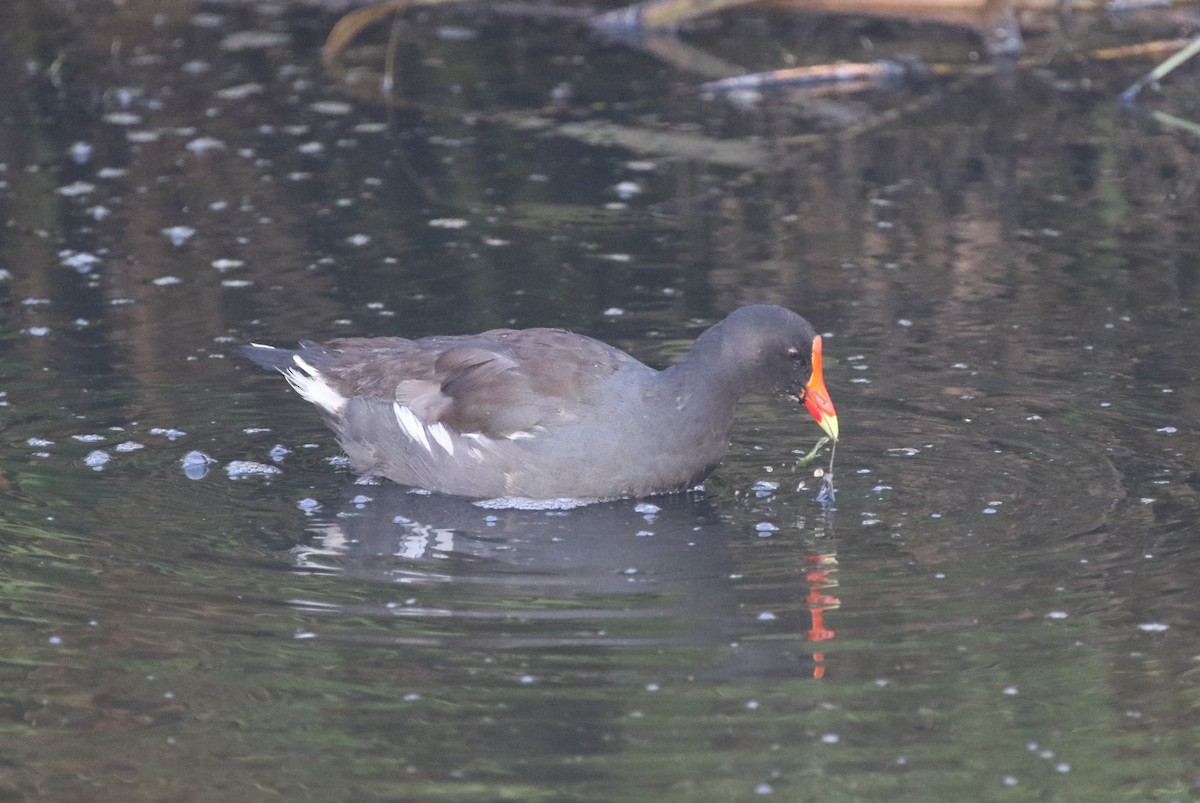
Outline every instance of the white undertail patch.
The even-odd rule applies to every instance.
[[[331,387],[318,371],[297,354],[292,358],[297,367],[284,369],[280,371],[288,382],[302,398],[332,414],[340,414],[344,409],[347,399]]]

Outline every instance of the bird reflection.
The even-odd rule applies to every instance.
[[[724,679],[771,676],[824,677],[832,630],[824,619],[836,607],[837,559],[831,545],[814,552],[810,540],[775,532],[774,539],[791,539],[780,552],[793,564],[772,564],[768,577],[743,564],[759,536],[737,528],[713,501],[701,493],[656,497],[651,501],[621,500],[564,510],[490,509],[460,498],[414,492],[391,484],[350,486],[336,505],[312,513],[311,538],[294,552],[297,570],[397,588],[396,597],[383,604],[295,600],[291,603],[330,625],[315,635],[324,638],[352,637],[329,616],[382,617],[437,623],[437,630],[413,628],[383,641],[484,649],[584,649],[666,645],[711,648],[707,664],[688,668],[688,675]]]

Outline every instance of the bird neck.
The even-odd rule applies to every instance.
[[[662,372],[663,385],[672,393],[683,398],[696,399],[694,403],[724,412],[732,419],[732,410],[743,396],[753,391],[750,367],[739,360],[723,336],[718,326],[704,333],[696,340],[683,359]]]

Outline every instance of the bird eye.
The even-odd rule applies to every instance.
[[[797,348],[793,347],[789,347],[786,352],[789,359],[795,361],[801,359],[801,352]]]

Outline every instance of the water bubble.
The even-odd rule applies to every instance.
[[[178,247],[195,235],[196,231],[193,227],[181,225],[170,227],[161,230],[161,233],[168,237],[172,244]]]
[[[100,262],[100,258],[91,253],[83,252],[77,252],[69,250],[59,251],[59,256],[63,265],[72,268],[82,275],[90,273]]]
[[[755,483],[751,488],[759,498],[768,496],[779,488],[779,483],[770,481],[760,480]]]
[[[264,49],[285,45],[290,42],[291,38],[287,33],[279,32],[255,30],[246,30],[232,33],[223,38],[219,44],[220,49],[229,52]]]
[[[202,155],[212,151],[224,150],[227,146],[222,140],[211,137],[200,137],[190,141],[185,145],[185,149],[196,155]]]
[[[340,101],[327,100],[323,101],[317,101],[309,104],[309,108],[313,111],[322,114],[333,116],[343,116],[348,114],[354,109],[350,104]]]
[[[614,186],[614,191],[619,198],[626,201],[635,197],[643,192],[643,188],[638,182],[632,181],[622,181]]]
[[[193,450],[186,453],[181,460],[181,465],[185,474],[189,479],[196,480],[202,479],[207,475],[209,466],[216,461],[202,452]]]
[[[89,161],[93,152],[93,145],[82,141],[77,141],[69,147],[68,152],[73,162],[80,165],[84,164]]]
[[[75,197],[89,194],[95,190],[95,185],[84,181],[77,181],[57,189],[58,194],[68,197]]]
[[[84,459],[84,463],[95,470],[99,471],[111,460],[111,456],[103,450],[92,450]]]
[[[149,433],[155,435],[162,435],[167,436],[168,440],[173,441],[187,434],[186,432],[173,428],[168,428],[154,427],[149,430]]]
[[[225,470],[230,479],[238,480],[256,476],[261,477],[276,475],[283,472],[277,467],[252,461],[239,460],[228,463]]]
[[[461,218],[439,218],[428,221],[431,227],[455,230],[464,228],[468,225],[468,221]]]

